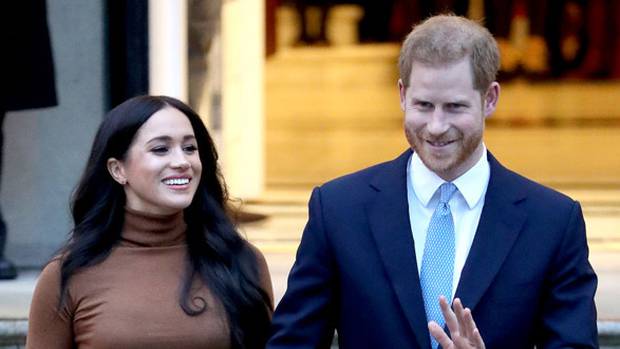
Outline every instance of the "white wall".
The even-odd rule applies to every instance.
[[[50,108],[7,113],[4,128],[5,139],[1,194],[2,211],[8,226],[8,237],[5,255],[20,266],[39,266],[46,262],[65,240],[71,226],[69,211],[69,200],[71,192],[78,181],[85,164],[96,129],[104,113],[106,97],[104,79],[105,75],[103,9],[103,2],[94,1],[53,0],[47,2],[48,18],[56,75],[56,84],[59,106]]]
[[[264,0],[231,0],[223,2],[222,17],[222,118],[221,151],[223,162],[223,172],[232,195],[241,198],[254,198],[260,196],[264,188],[264,86],[263,82],[264,50],[265,41],[264,36]]]
[[[187,38],[187,2],[183,0],[174,1],[168,0],[149,0],[149,95],[167,95],[188,102],[188,82],[187,73],[188,69]]]
[[[264,5],[262,0],[231,0],[223,2],[221,35],[218,48],[221,49],[220,66],[208,68],[222,70],[211,74],[221,79],[222,97],[222,109],[221,130],[210,129],[218,147],[223,173],[232,196],[242,198],[254,198],[260,196],[264,188],[263,95],[264,36]],[[171,1],[149,0],[150,68],[150,93],[172,95],[182,100],[187,101],[187,1]],[[208,117],[205,123],[210,124]]]

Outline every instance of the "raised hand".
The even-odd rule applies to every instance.
[[[431,334],[437,341],[443,349],[485,349],[485,345],[473,319],[470,308],[464,308],[459,298],[456,298],[453,303],[453,309],[450,308],[445,297],[441,295],[439,299],[441,309],[446,323],[451,335],[451,339],[447,334],[437,323],[433,321],[429,322],[428,327]]]

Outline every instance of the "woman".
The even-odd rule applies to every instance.
[[[182,102],[169,97],[142,96],[128,100],[109,112],[99,127],[85,171],[72,199],[72,213],[75,225],[69,241],[60,254],[45,267],[39,279],[31,306],[26,348],[262,348],[266,342],[272,309],[271,283],[264,257],[237,233],[226,214],[227,195],[217,164],[217,155],[213,142],[198,115]]]

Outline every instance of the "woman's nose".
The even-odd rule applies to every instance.
[[[176,168],[182,169],[186,169],[190,167],[190,163],[188,159],[186,154],[181,150],[179,150],[174,152],[172,161],[171,162],[171,167]]]

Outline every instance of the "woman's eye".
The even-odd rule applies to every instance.
[[[197,146],[193,145],[188,145],[184,147],[183,146],[183,150],[187,153],[193,153],[198,150]]]
[[[159,146],[151,149],[151,153],[152,152],[156,154],[165,154],[168,150],[168,148],[163,146]]]

